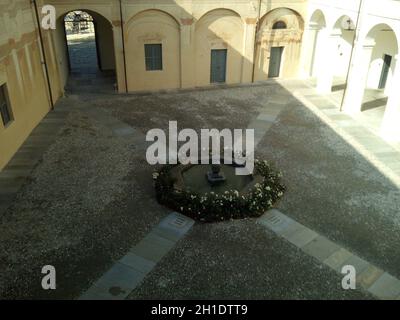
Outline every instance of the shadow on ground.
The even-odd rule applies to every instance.
[[[398,276],[400,232],[397,204],[400,199],[399,190],[355,150],[276,82],[268,82],[261,85],[137,95],[125,95],[73,93],[59,102],[59,106],[71,109],[66,123],[59,131],[56,139],[33,172],[30,182],[19,192],[17,200],[0,219],[2,230],[0,237],[0,297],[5,298],[76,298],[145,235],[169,211],[156,203],[151,180],[152,167],[148,165],[140,148],[128,138],[115,136],[105,124],[90,117],[90,112],[98,110],[145,133],[152,128],[168,129],[168,121],[177,120],[179,128],[232,128],[245,128],[260,112],[279,105],[283,110],[258,147],[256,156],[272,161],[275,167],[283,171],[288,190],[278,208],[304,225],[317,231],[394,275]],[[182,298],[225,298],[324,299],[371,298],[362,291],[347,291],[340,289],[341,276],[258,225],[254,219],[205,225],[196,224],[191,233],[162,261],[129,298],[177,299]],[[58,282],[56,292],[46,292],[41,289],[41,267],[48,264],[57,267]]]

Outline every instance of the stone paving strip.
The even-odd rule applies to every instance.
[[[17,193],[28,180],[33,170],[39,162],[45,152],[48,148],[55,140],[59,131],[63,126],[67,117],[71,110],[79,110],[83,111],[99,122],[110,128],[115,136],[129,138],[137,151],[141,151],[145,149],[146,145],[145,136],[140,131],[113,117],[103,110],[97,109],[81,109],[78,107],[64,105],[59,103],[55,109],[47,114],[45,118],[40,123],[33,131],[7,165],[0,173],[0,215],[12,205]]]
[[[327,96],[321,96],[320,94],[316,93],[312,85],[308,84],[307,87],[295,92],[295,96],[305,99],[324,114],[328,119],[347,134],[351,136],[355,141],[361,145],[371,154],[375,161],[377,161],[391,171],[390,175],[395,174],[399,179],[394,179],[400,181],[400,150],[397,146],[399,144],[392,144],[388,143],[378,135],[369,129],[361,123],[345,113],[340,111],[336,102]]]
[[[360,124],[350,116],[344,113],[339,111],[338,107],[319,95],[314,93],[314,89],[295,91],[293,95],[336,132],[348,143],[352,146],[381,172],[393,182],[396,186],[400,187],[400,168],[399,164],[400,158],[400,152],[392,146]]]
[[[267,132],[272,126],[276,120],[278,116],[283,110],[287,106],[285,104],[270,103],[266,109],[263,109],[256,119],[255,119],[248,125],[248,129],[255,129],[255,137],[254,146],[256,147],[260,142],[263,138]]]
[[[392,146],[366,128],[360,125],[348,115],[341,113],[335,106],[334,109],[321,109],[322,112],[327,115],[328,118],[337,125],[345,132],[350,135],[379,161],[393,171],[396,175],[400,176],[400,170],[398,165],[400,161],[400,152]],[[313,95],[307,97],[316,107],[320,106],[314,102],[317,97]],[[353,123],[350,127],[349,123]]]
[[[124,299],[142,282],[146,275],[150,273],[155,266],[176,244],[191,229],[195,221],[178,213],[172,213],[164,219],[139,243],[135,246],[123,257],[117,262],[96,282],[78,299],[81,300],[120,300]]]
[[[69,112],[69,110],[66,106],[60,105],[53,111],[49,112],[46,116],[28,137],[17,152],[6,166],[0,173],[0,214],[6,211],[12,204],[18,192],[24,184],[28,181],[33,169],[34,169],[39,162],[45,152],[54,141],[57,136],[58,131],[62,128]]]
[[[346,265],[353,265],[356,271],[356,285],[361,287],[369,292],[379,299],[400,299],[400,280],[359,257],[323,236],[299,223],[277,210],[272,208],[256,221],[260,224],[271,230],[281,237],[285,239],[301,250],[337,272],[341,274],[342,267]]]
[[[112,116],[105,111],[101,109],[97,108],[87,109],[84,111],[93,119],[101,123],[112,131],[113,135],[117,137],[129,139],[133,147],[136,151],[144,154],[147,146],[146,137],[140,130],[129,125]]]

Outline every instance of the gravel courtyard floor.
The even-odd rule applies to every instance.
[[[399,278],[400,248],[399,190],[355,150],[276,82],[268,82],[260,85],[164,93],[131,95],[71,94],[59,102],[59,107],[70,110],[65,125],[60,128],[55,140],[34,170],[31,179],[20,191],[15,202],[0,218],[0,297],[9,299],[24,298],[42,298],[73,299],[78,297],[116,261],[145,236],[170,210],[158,205],[154,197],[152,174],[154,168],[147,164],[144,151],[128,136],[115,136],[106,123],[91,115],[99,112],[123,122],[144,134],[152,128],[168,129],[168,121],[177,120],[179,128],[232,128],[245,128],[263,111],[281,104],[283,110],[257,147],[256,156],[269,160],[284,173],[284,182],[288,189],[278,207],[284,213]],[[130,294],[131,299],[251,298],[258,299],[371,299],[370,295],[362,290],[342,290],[340,275],[259,225],[254,219],[213,224],[197,224],[153,270],[139,287]],[[49,292],[41,289],[41,268],[45,265],[55,265],[57,272],[57,290]]]

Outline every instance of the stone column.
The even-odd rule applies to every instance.
[[[323,38],[319,45],[321,50],[320,51],[319,63],[317,71],[317,91],[322,94],[326,94],[331,93],[333,81],[334,67],[335,69],[338,52],[338,47],[339,39],[341,35],[341,31],[336,31],[331,34],[327,34],[324,28],[324,32],[322,34]]]
[[[113,34],[114,46],[115,58],[116,74],[118,89],[118,93],[123,93],[127,91],[126,85],[125,72],[125,65],[123,47],[122,30],[120,21],[113,21]],[[126,46],[126,38],[125,41],[125,48]]]
[[[306,79],[312,76],[312,72],[316,51],[317,40],[318,34],[320,30],[320,27],[316,25],[311,25],[305,30],[303,38],[301,53],[301,65],[300,78]]]
[[[254,60],[254,49],[256,34],[256,28],[257,18],[248,18],[244,21],[246,21],[245,28],[244,32],[245,32],[244,44],[243,53],[243,58],[242,73],[241,82],[244,83],[252,82],[252,78],[254,65],[255,61]]]
[[[361,46],[356,45],[350,69],[348,80],[347,88],[344,99],[343,109],[348,113],[353,113],[360,112],[368,75],[372,53],[375,45],[375,41],[371,40],[365,40],[366,42]]]
[[[386,140],[400,142],[400,91],[396,84],[400,83],[400,62],[399,55],[395,55],[394,59],[396,63],[394,72],[391,81],[392,85],[388,94],[388,99],[382,123],[381,128],[381,134]]]
[[[182,88],[191,88],[195,86],[195,59],[194,44],[195,46],[194,37],[194,27],[193,18],[187,18],[181,19],[180,42],[180,51],[181,85]]]

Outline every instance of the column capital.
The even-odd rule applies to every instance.
[[[257,18],[246,18],[245,21],[247,25],[256,25],[257,23]]]
[[[120,20],[113,20],[112,22],[112,26],[115,27],[121,27],[122,24]]]
[[[180,19],[182,26],[191,26],[193,24],[194,20],[193,18],[182,18]]]
[[[366,49],[370,49],[374,47],[376,45],[376,41],[373,39],[365,39],[364,44],[363,42],[362,47]]]
[[[342,36],[342,32],[341,29],[333,29],[330,34],[330,37],[340,37]]]
[[[325,28],[323,27],[325,26],[321,26],[321,25],[314,22],[310,22],[307,27],[306,29],[308,30],[312,30],[317,31]]]

